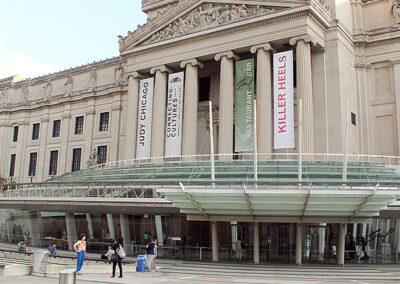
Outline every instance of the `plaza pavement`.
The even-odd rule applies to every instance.
[[[123,279],[115,278],[110,278],[111,274],[111,265],[108,265],[109,273],[95,274],[86,274],[77,276],[77,284],[83,284],[100,283],[104,284],[113,283],[144,283],[148,284],[163,283],[188,283],[192,284],[201,283],[305,283],[400,283],[400,265],[396,264],[392,265],[388,264],[374,265],[347,265],[344,267],[340,267],[332,265],[304,265],[298,267],[294,265],[279,265],[221,264],[180,261],[167,261],[159,260],[157,266],[157,272],[149,272],[143,273],[135,272],[125,273]],[[58,283],[58,274],[50,274],[45,277],[29,276],[0,276],[0,283],[11,284],[54,284]],[[119,271],[117,267],[117,276]]]

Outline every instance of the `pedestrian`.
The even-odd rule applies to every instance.
[[[79,240],[73,245],[74,249],[77,253],[77,270],[76,270],[78,275],[82,275],[81,270],[85,257],[86,247],[86,241],[85,243],[86,235],[84,234],[80,234],[79,236]]]
[[[55,256],[56,254],[56,245],[53,241],[53,243],[49,245],[48,250],[49,251],[48,254],[50,256]]]
[[[237,247],[237,261],[240,262],[241,262],[243,255],[242,240],[239,238],[237,241],[236,245]]]
[[[147,244],[146,249],[146,264],[148,271],[151,271],[153,269],[155,272],[155,259],[157,251],[157,247],[155,243],[153,238],[151,238],[149,243]]]
[[[122,261],[124,257],[125,259],[125,252],[124,248],[123,239],[122,237],[118,237],[114,242],[112,249],[114,252],[115,253],[111,256],[111,260],[113,264],[112,272],[112,276],[110,277],[114,278],[115,276],[116,265],[118,264],[120,274],[119,278],[122,278]]]
[[[367,243],[365,239],[361,233],[359,233],[359,234],[356,241],[357,246],[361,246],[362,251],[363,253],[363,257],[362,255],[361,259],[365,259],[368,260],[369,258],[369,257],[366,252],[366,245]]]
[[[109,246],[108,249],[108,251],[104,254],[101,255],[102,260],[103,259],[107,259],[108,261],[112,261],[111,260],[112,255],[116,252],[112,249],[112,246]]]

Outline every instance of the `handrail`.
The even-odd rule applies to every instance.
[[[163,164],[181,162],[199,162],[203,161],[206,162],[210,160],[210,154],[202,154],[200,155],[189,155],[170,157],[154,157],[135,159],[128,159],[108,162],[90,167],[90,169],[121,167],[135,165],[157,163]],[[222,160],[218,158],[225,158],[236,159],[236,157],[246,158],[246,160],[253,160],[255,156],[260,160],[281,160],[281,158],[287,158],[284,160],[297,160],[299,155],[298,153],[257,153],[257,156],[252,153],[234,153],[230,154],[215,154],[214,156],[216,160]],[[355,154],[349,154],[348,157],[349,161],[368,162],[378,162],[387,161],[391,165],[396,165],[400,165],[400,156],[377,155]],[[345,158],[343,153],[302,153],[302,159],[305,161],[312,161],[319,157],[321,161],[341,161]]]

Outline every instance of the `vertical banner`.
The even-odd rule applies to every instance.
[[[152,116],[152,112],[154,84],[154,78],[149,78],[140,80],[139,98],[138,105],[138,116],[137,139],[136,159],[146,158],[150,158],[151,140]],[[129,128],[129,121],[128,126]]]
[[[288,51],[284,52],[276,53],[273,56],[273,65],[274,73],[273,77],[274,85],[274,149],[291,148],[295,148],[294,135],[294,123],[293,100],[293,51]]]
[[[252,151],[254,150],[254,82],[254,59],[243,60],[236,62],[236,74],[235,97],[235,152]]]
[[[183,99],[184,81],[184,72],[180,72],[169,75],[168,84],[167,107],[166,134],[165,149],[165,157],[181,156],[182,122]]]

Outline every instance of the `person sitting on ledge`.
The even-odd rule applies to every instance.
[[[57,244],[53,243],[49,245],[48,250],[49,251],[48,254],[50,256],[55,256],[56,254],[56,245]]]
[[[22,252],[26,253],[28,250],[23,240],[21,240],[17,245],[17,250],[18,252]]]

